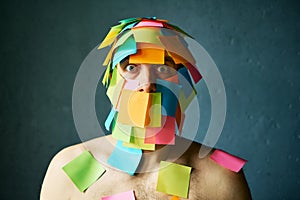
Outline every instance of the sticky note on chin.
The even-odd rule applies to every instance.
[[[130,91],[132,90],[123,90],[121,95],[119,113],[118,118],[118,122],[122,124],[134,126],[141,127],[143,128],[145,125],[149,123],[149,115],[148,111],[149,101],[150,98],[149,93]]]
[[[210,156],[210,158],[216,162],[223,167],[235,172],[239,172],[244,165],[247,161],[243,159],[232,155],[226,152],[219,150],[215,150]]]

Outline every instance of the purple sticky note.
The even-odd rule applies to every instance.
[[[110,196],[102,197],[102,200],[135,200],[135,198],[133,190],[129,190],[131,191],[124,192]]]
[[[210,156],[210,158],[216,162],[223,167],[235,172],[239,172],[240,170],[244,165],[244,164],[248,161],[243,159],[232,155],[223,151],[219,150],[215,150]]]

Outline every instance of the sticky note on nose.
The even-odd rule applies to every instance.
[[[132,90],[123,90],[121,95],[119,113],[118,118],[118,122],[124,124],[133,126],[142,127],[142,128],[149,123],[148,108],[149,104],[150,94],[149,93],[130,91]]]

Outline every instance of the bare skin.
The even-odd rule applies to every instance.
[[[40,198],[42,200],[64,199],[81,200],[85,199],[92,200],[98,200],[102,197],[134,189],[137,200],[151,199],[170,199],[172,196],[156,191],[156,186],[158,174],[157,170],[150,172],[142,173],[138,173],[132,176],[112,168],[104,164],[106,171],[103,176],[99,179],[83,193],[79,191],[62,169],[63,166],[85,151],[87,146],[94,156],[100,163],[107,160],[111,152],[108,146],[116,142],[110,135],[102,137],[80,144],[69,147],[59,152],[52,160],[47,171],[42,187]],[[201,145],[182,138],[176,138],[176,145],[170,147],[172,153],[175,148],[181,145],[191,144],[185,152],[179,158],[174,161],[170,155],[165,159],[176,163],[192,167],[188,199],[199,200],[211,199],[215,200],[222,199],[229,199],[233,200],[237,199],[251,199],[250,192],[246,180],[242,171],[236,173],[222,167],[209,158],[209,155],[201,159],[197,156]],[[146,161],[152,166],[158,166],[160,161],[159,157],[162,154],[156,154],[153,159]]]

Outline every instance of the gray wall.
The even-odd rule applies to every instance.
[[[254,199],[300,199],[300,191],[299,152],[300,137],[299,126],[300,116],[299,112],[300,94],[299,76],[300,66],[300,40],[299,36],[300,20],[299,1],[263,1],[259,0],[245,1],[177,0],[119,1],[102,1],[9,1],[0,3],[1,39],[0,67],[1,85],[1,96],[0,124],[2,161],[0,167],[1,179],[0,183],[1,199],[37,199],[44,174],[51,158],[64,147],[80,142],[73,122],[71,106],[72,89],[77,70],[85,57],[104,37],[110,27],[120,19],[139,16],[158,16],[180,26],[201,43],[214,59],[223,77],[227,93],[228,107],[226,123],[217,146],[218,147],[249,160],[244,168]]]

